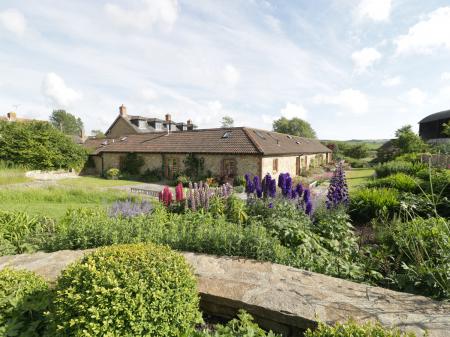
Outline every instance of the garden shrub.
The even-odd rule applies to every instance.
[[[30,216],[26,213],[20,212],[0,211],[0,256],[3,255],[27,253],[33,252],[40,248],[49,235],[53,234],[54,224],[52,220],[44,217],[36,216]]]
[[[277,337],[280,336],[275,334],[271,331],[267,332],[262,329],[253,321],[253,317],[249,314],[243,310],[239,310],[238,317],[230,321],[225,325],[217,325],[214,332],[200,331],[189,337],[257,337]]]
[[[106,178],[111,180],[115,180],[119,179],[120,173],[119,169],[115,168],[111,168],[106,171]]]
[[[395,220],[377,228],[379,239],[384,245],[385,255],[391,256],[386,261],[394,261],[387,276],[395,282],[398,289],[409,292],[423,293],[440,298],[450,297],[450,224],[448,220],[438,217],[426,218],[416,217],[409,221]]]
[[[202,320],[198,309],[199,301],[195,278],[183,256],[163,246],[137,244],[101,248],[86,256],[79,262],[71,265],[63,271],[57,282],[55,299],[49,314],[49,333],[53,336],[154,336],[175,337],[187,335],[193,331],[194,325]]]
[[[120,168],[121,172],[128,175],[135,176],[139,175],[141,168],[145,163],[145,162],[142,156],[141,156],[136,153],[128,153],[123,157],[121,157],[120,164]]]
[[[233,183],[233,187],[241,186],[245,186],[246,182],[246,181],[245,177],[241,175],[236,175],[238,176],[235,176]]]
[[[382,213],[386,213],[392,216],[397,209],[398,211],[399,201],[399,195],[398,190],[386,188],[363,188],[355,191],[351,194],[349,211],[352,219],[354,220],[356,224],[364,224],[370,222],[370,220],[377,217]]]
[[[383,328],[379,323],[374,324],[370,322],[366,323],[360,325],[353,321],[349,321],[345,323],[337,323],[333,326],[325,325],[327,324],[320,323],[317,329],[313,330],[309,329],[305,332],[305,337],[415,337],[416,335],[411,332],[402,332],[399,330],[395,330]]]
[[[47,309],[50,303],[51,295],[47,284],[42,278],[31,272],[22,270],[14,270],[6,268],[0,271],[0,336],[10,337],[8,336],[33,337],[41,336],[45,328],[45,324],[44,313]]]
[[[417,176],[421,178],[422,182],[421,186],[424,191],[428,193],[432,193],[436,195],[441,195],[439,196],[450,198],[450,171],[446,170],[434,169],[423,169],[417,172]]]
[[[379,165],[375,167],[375,172],[377,177],[380,178],[386,177],[393,174],[398,173],[403,173],[409,175],[417,175],[415,174],[426,167],[424,164],[418,163],[413,163],[405,161],[400,161],[394,160],[396,161],[391,161],[383,164],[379,164]]]
[[[397,173],[386,177],[373,180],[368,183],[366,187],[373,188],[379,188],[384,187],[389,188],[393,188],[399,191],[406,192],[416,192],[420,191],[421,180],[418,179],[404,173]]]
[[[184,175],[181,175],[177,177],[177,184],[181,183],[183,187],[187,187],[189,186],[190,178]]]
[[[161,168],[155,168],[153,169],[146,169],[142,175],[141,176],[141,177],[144,181],[152,183],[153,182],[158,182],[162,180],[163,176],[163,172]]]

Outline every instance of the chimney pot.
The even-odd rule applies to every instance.
[[[119,108],[119,110],[120,116],[125,117],[127,116],[127,109],[125,105],[124,107],[123,103]]]
[[[192,125],[192,120],[190,119],[187,120],[187,125]]]
[[[170,114],[166,114],[165,117],[165,121],[167,122],[171,122],[171,115]]]

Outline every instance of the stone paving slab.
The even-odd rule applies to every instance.
[[[276,264],[258,262],[251,260],[227,257],[219,257],[190,253],[183,253],[187,260],[193,267],[199,283],[199,290],[202,297],[202,305],[207,312],[227,316],[233,315],[237,309],[244,308],[258,318],[264,326],[278,330],[288,336],[298,336],[301,330],[316,325],[318,319],[328,323],[346,320],[351,317],[358,321],[377,320],[387,327],[397,327],[401,329],[415,332],[421,337],[427,330],[430,337],[450,337],[450,304],[446,302],[438,302],[425,297],[369,286]],[[61,270],[70,263],[80,258],[88,251],[60,251],[51,253],[26,254],[0,257],[0,269],[7,266],[31,270],[41,275],[51,282],[55,281]]]

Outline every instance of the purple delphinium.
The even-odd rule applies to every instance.
[[[131,200],[124,201],[117,201],[113,204],[109,210],[109,215],[112,217],[125,217],[129,218],[134,217],[140,215],[151,213],[153,209],[152,205],[148,201],[144,200],[140,202],[135,202]]]
[[[348,187],[346,182],[345,173],[342,162],[338,163],[331,179],[330,184],[328,189],[327,198],[326,204],[328,209],[335,208],[341,205],[347,206],[349,201]]]
[[[275,198],[276,196],[276,189],[277,185],[276,184],[276,180],[274,179],[273,178],[270,182],[270,186],[268,192],[268,196],[271,198]]]
[[[282,193],[285,197],[289,197],[291,196],[292,186],[292,178],[288,175],[290,174],[286,174],[284,188],[282,189]]]
[[[301,197],[303,193],[304,190],[302,184],[300,183],[298,183],[295,189],[298,196]]]
[[[270,191],[272,179],[271,175],[268,173],[267,173],[262,182],[263,195],[265,199],[266,198],[269,197],[270,193]]]
[[[286,179],[288,175],[286,172],[286,174],[284,173],[280,173],[278,179],[278,187],[282,190],[284,190],[286,185]]]
[[[313,206],[311,201],[309,199],[308,203],[307,201],[305,207],[305,212],[308,216],[312,216],[313,210]]]
[[[310,202],[311,198],[311,194],[309,189],[305,189],[304,192],[303,196],[303,200],[305,204],[309,204],[307,203]]]
[[[274,205],[273,206],[273,202],[271,202],[268,204],[268,208],[271,209],[273,209]]]
[[[256,195],[258,198],[262,198],[263,194],[263,191],[261,183],[259,176],[257,176],[255,175],[253,180],[255,189]]]

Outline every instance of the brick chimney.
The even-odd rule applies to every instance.
[[[17,117],[16,116],[16,112],[9,112],[8,111],[7,116],[8,121],[16,121]]]
[[[165,121],[167,122],[171,122],[171,115],[170,114],[166,114],[165,117]]]
[[[119,108],[119,112],[120,116],[125,117],[127,117],[127,108],[122,104]]]
[[[187,122],[187,130],[193,130],[193,124],[191,119],[188,119]]]

